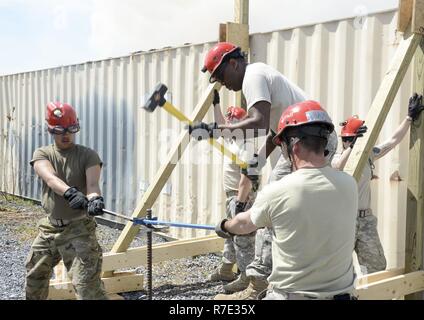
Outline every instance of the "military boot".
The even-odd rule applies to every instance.
[[[214,300],[256,300],[258,299],[258,295],[263,291],[267,289],[268,285],[268,283],[265,279],[251,278],[250,281],[249,285],[245,290],[231,294],[219,294],[215,296]]]
[[[211,281],[232,281],[236,278],[235,275],[232,270],[233,268],[233,264],[229,264],[223,263],[213,272],[215,273],[210,274],[208,278]]]
[[[247,277],[245,272],[241,272],[238,278],[234,281],[227,284],[223,286],[224,290],[228,293],[232,293],[242,291],[246,289],[249,285],[250,281],[251,280]]]

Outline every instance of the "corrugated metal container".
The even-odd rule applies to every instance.
[[[162,110],[150,115],[138,107],[144,94],[152,89],[156,83],[163,82],[169,86],[168,98],[189,116],[208,84],[207,77],[199,72],[204,56],[213,43],[208,43],[137,54],[131,56],[9,76],[0,77],[1,137],[1,190],[33,198],[40,198],[40,185],[28,163],[35,148],[52,142],[45,130],[43,118],[45,105],[50,100],[66,101],[76,106],[82,126],[77,142],[93,148],[99,152],[105,164],[102,179],[102,188],[109,209],[130,214],[154,177],[169,149],[184,126]],[[266,62],[277,68],[306,91],[311,98],[321,101],[328,110],[336,124],[353,113],[365,117],[400,40],[395,32],[397,19],[396,10],[370,15],[364,21],[355,18],[254,35],[251,36],[251,62]],[[155,204],[154,213],[162,219],[184,222],[214,224],[224,212],[224,199],[221,176],[222,158],[206,144],[192,142]],[[377,163],[376,173],[380,178],[372,182],[373,188],[372,206],[379,219],[379,230],[390,267],[403,264],[408,142],[406,138],[399,147]],[[381,138],[388,138],[406,114],[407,101],[411,92],[412,76],[409,70],[382,131]],[[172,235],[181,238],[205,235],[204,231],[173,229]],[[234,100],[234,95],[222,89],[223,105],[230,105]],[[192,165],[199,161],[200,154],[214,164]],[[206,121],[212,121],[212,110],[208,115]],[[399,174],[401,181],[391,179]]]

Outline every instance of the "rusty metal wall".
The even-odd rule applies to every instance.
[[[138,107],[144,96],[159,81],[169,86],[168,98],[189,116],[208,84],[207,77],[199,72],[205,54],[214,42],[135,54],[130,56],[8,76],[0,77],[0,115],[1,119],[0,166],[0,190],[33,198],[40,198],[40,185],[28,163],[35,148],[51,142],[44,126],[44,107],[47,101],[58,99],[74,104],[78,111],[82,127],[77,142],[96,149],[105,163],[101,183],[109,209],[130,214],[149,185],[183,126],[162,110],[150,115]],[[397,11],[389,11],[371,15],[360,21],[356,18],[251,35],[251,62],[262,61],[274,66],[305,90],[311,98],[319,100],[328,109],[336,124],[353,113],[365,117],[400,39],[396,32]],[[214,224],[223,213],[224,201],[221,176],[222,158],[206,144],[192,142],[155,204],[154,211],[161,219],[198,223]],[[379,219],[379,230],[390,266],[403,265],[408,141],[407,137],[395,150],[377,163],[378,180],[373,181],[373,195],[372,206]],[[388,138],[406,114],[406,103],[410,94],[412,77],[409,69],[381,134],[381,139]],[[171,235],[180,238],[185,238],[205,235],[204,231],[173,229]],[[234,103],[234,95],[222,89],[223,105]],[[196,164],[202,156],[212,164]],[[205,120],[212,121],[212,109]]]

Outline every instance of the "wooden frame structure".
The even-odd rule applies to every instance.
[[[424,120],[422,119],[412,125],[411,132],[410,159],[408,187],[407,232],[405,269],[388,270],[368,275],[359,279],[355,289],[359,299],[396,299],[424,290],[423,251],[424,194],[424,156],[422,151],[424,147]],[[369,130],[363,139],[359,139],[345,169],[358,180],[369,156],[370,151],[375,144],[387,115],[408,68],[415,54],[414,73],[414,91],[424,93],[424,0],[400,0],[398,30],[404,32],[404,36],[371,106],[366,122]],[[135,267],[146,264],[146,248],[127,249],[140,229],[128,222],[110,253],[104,254],[103,269],[103,278],[108,293],[126,292],[140,290],[143,284],[143,276],[130,273],[113,273],[117,269]],[[215,236],[183,240],[154,246],[154,263],[168,260],[221,251],[223,246],[223,240]],[[177,144],[170,152],[166,162],[159,170],[153,181],[134,211],[132,216],[136,218],[144,217],[147,209],[151,208],[183,153],[189,142],[188,132],[183,132]],[[220,40],[229,40],[239,45],[247,52],[249,47],[248,10],[249,0],[235,0],[236,22],[220,25]],[[220,88],[220,84],[211,84],[195,109],[191,118],[194,121],[200,121],[205,115],[212,101],[213,91]],[[73,297],[73,291],[68,281],[53,281],[50,285],[50,299],[67,299]]]

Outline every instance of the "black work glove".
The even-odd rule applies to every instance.
[[[215,106],[219,104],[220,104],[220,96],[217,90],[215,88],[214,92],[213,105],[214,106]]]
[[[356,130],[356,135],[353,140],[351,144],[350,143],[350,148],[353,148],[357,140],[358,139],[356,138],[363,137],[365,133],[366,133],[368,128],[366,128],[368,127],[364,125],[360,127],[359,127],[357,131]]]
[[[198,122],[193,124],[186,127],[189,131],[189,134],[194,138],[199,141],[206,139],[213,138],[217,138],[221,135],[217,132],[218,128],[218,124],[217,123],[213,123],[207,124],[203,122]]]
[[[103,215],[103,209],[105,208],[104,201],[103,197],[99,196],[95,196],[88,201],[88,208],[87,206],[88,215],[92,216],[96,216]]]
[[[240,214],[238,213],[244,212],[245,208],[247,203],[245,202],[236,201],[235,211],[235,215]]]
[[[424,108],[422,101],[423,96],[416,93],[414,93],[414,95],[409,99],[408,114],[409,117],[412,118],[412,122],[413,121],[417,120],[420,114]]]
[[[241,168],[241,174],[245,175],[252,183],[252,187],[253,193],[257,191],[259,187],[260,177],[260,173],[263,166],[264,165],[260,164],[260,159],[258,154],[254,154],[253,158],[246,163],[248,164],[247,168]]]
[[[85,195],[81,192],[75,187],[70,187],[64,194],[64,198],[68,201],[71,208],[76,210],[80,209],[84,209],[87,207],[88,201],[88,200]]]
[[[233,237],[234,235],[225,230],[224,225],[227,220],[228,222],[228,219],[223,219],[216,225],[215,230],[216,234],[220,237],[225,239],[229,239]]]

